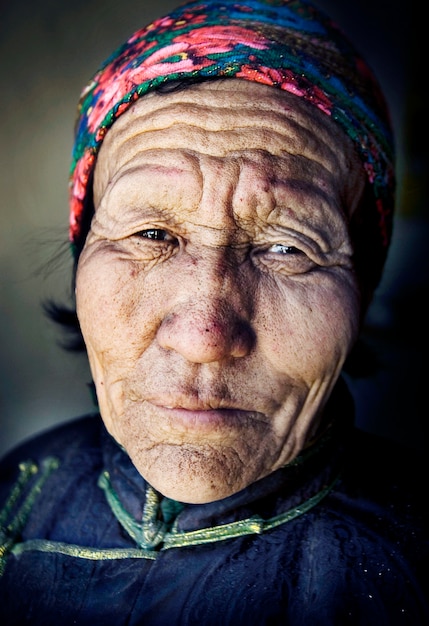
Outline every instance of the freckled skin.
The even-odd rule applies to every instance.
[[[347,223],[363,192],[364,175],[350,142],[328,117],[295,96],[245,81],[225,81],[192,87],[174,94],[145,96],[116,121],[104,140],[97,162],[94,181],[95,215],[78,267],[76,293],[78,314],[87,348],[103,420],[112,436],[125,448],[141,474],[162,494],[184,502],[203,503],[229,496],[292,460],[316,433],[326,401],[358,333],[361,304]]]

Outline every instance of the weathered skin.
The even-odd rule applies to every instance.
[[[364,173],[349,140],[328,117],[295,96],[247,81],[229,80],[192,87],[174,94],[145,96],[117,120],[105,138],[96,166],[94,188],[96,212],[79,264],[76,290],[78,313],[87,348],[103,420],[112,436],[125,448],[141,474],[162,494],[184,502],[201,503],[226,497],[291,461],[316,433],[325,403],[359,331],[361,301],[353,264],[348,222],[364,190]]]

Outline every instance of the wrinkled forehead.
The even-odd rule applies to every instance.
[[[117,120],[106,136],[97,159],[94,178],[94,199],[96,207],[107,186],[126,169],[148,161],[148,157],[159,161],[173,153],[183,158],[193,153],[218,160],[223,163],[242,160],[257,152],[259,168],[286,167],[293,158],[294,168],[309,169],[309,173],[320,171],[320,180],[329,181],[342,201],[344,210],[349,216],[354,212],[363,189],[365,176],[362,164],[349,137],[325,114],[296,96],[246,81],[225,80],[194,85],[172,93],[161,94],[153,92],[140,99]]]

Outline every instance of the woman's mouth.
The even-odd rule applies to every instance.
[[[201,404],[190,403],[185,407],[178,404],[160,404],[151,402],[154,411],[159,418],[168,420],[169,426],[175,430],[180,429],[197,432],[205,431],[207,432],[228,429],[243,429],[256,420],[261,421],[263,416],[254,411],[249,411],[232,407],[227,407],[209,408],[206,404],[203,409]]]

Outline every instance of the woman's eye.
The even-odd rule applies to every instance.
[[[180,237],[175,235],[170,230],[154,227],[131,232],[123,244],[130,254],[135,256],[138,260],[151,262],[158,261],[163,261],[169,258],[179,250],[180,246]]]
[[[268,247],[262,248],[255,254],[255,262],[258,262],[260,267],[278,273],[286,275],[294,275],[306,273],[316,268],[317,262],[302,249],[294,246],[282,243],[275,243]]]
[[[269,251],[274,253],[286,255],[291,255],[302,254],[301,250],[293,246],[289,246],[284,244],[275,244],[269,248]]]
[[[174,241],[174,238],[166,230],[162,229],[148,229],[140,231],[135,234],[139,237],[159,241]]]

